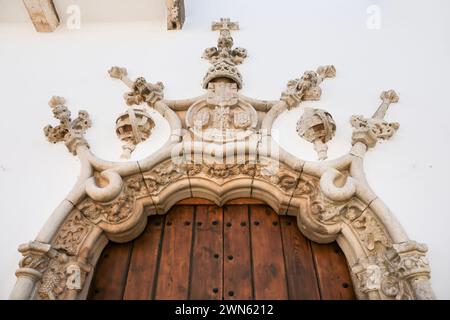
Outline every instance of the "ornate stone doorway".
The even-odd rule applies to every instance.
[[[152,216],[166,213],[180,200],[194,197],[208,199],[220,207],[231,200],[243,197],[263,201],[281,216],[293,216],[300,232],[311,241],[323,244],[337,242],[347,259],[356,296],[360,299],[433,299],[434,295],[430,282],[430,268],[426,257],[427,247],[410,239],[394,215],[370,187],[364,174],[364,158],[367,151],[375,147],[378,141],[392,138],[400,126],[383,120],[390,105],[399,101],[394,90],[383,91],[380,97],[382,102],[371,118],[360,115],[351,116],[353,132],[350,150],[341,156],[327,161],[327,144],[335,134],[336,126],[330,113],[323,110],[306,108],[296,126],[299,136],[314,144],[320,161],[305,161],[284,150],[272,137],[272,125],[280,114],[292,108],[301,107],[303,101],[319,101],[322,94],[321,83],[327,78],[335,78],[336,70],[333,65],[321,66],[315,71],[307,71],[300,77],[290,81],[278,100],[272,101],[254,99],[239,94],[243,84],[242,76],[237,67],[248,56],[245,49],[234,46],[230,30],[238,30],[239,25],[226,18],[212,25],[212,29],[221,31],[216,47],[207,48],[202,56],[212,64],[203,80],[204,95],[192,99],[170,100],[164,98],[164,85],[160,82],[150,83],[141,77],[131,81],[125,68],[113,67],[109,72],[111,77],[122,80],[131,90],[123,96],[129,109],[116,120],[116,133],[123,142],[123,157],[129,157],[138,144],[150,137],[154,123],[148,110],[152,109],[160,113],[170,125],[171,133],[166,142],[160,149],[137,161],[115,162],[102,160],[92,152],[84,136],[91,123],[87,111],[80,111],[74,120],[62,97],[53,97],[49,104],[60,125],[44,127],[44,132],[50,142],[64,142],[68,149],[79,158],[81,166],[79,178],[75,186],[55,210],[34,240],[18,247],[23,256],[16,274],[18,279],[10,297],[14,299],[83,299],[87,296],[97,261],[108,242],[126,243],[135,239],[143,232]]]
[[[167,215],[151,216],[143,234],[131,242],[121,244],[109,243],[102,253],[95,270],[88,299],[223,299],[227,300],[262,299],[354,299],[355,295],[344,254],[336,243],[320,245],[311,242],[300,233],[294,217],[280,216],[262,202],[251,199],[237,199],[220,207],[209,201],[201,199],[185,199],[170,209]]]

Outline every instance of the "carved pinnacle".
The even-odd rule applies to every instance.
[[[211,27],[212,31],[223,30],[221,29],[235,30],[239,30],[239,23],[237,22],[232,22],[231,23],[230,18],[220,18],[220,21],[218,22],[213,22]]]
[[[44,128],[44,133],[48,140],[48,141],[53,143],[64,142],[71,153],[72,152],[75,156],[77,147],[80,145],[84,145],[88,147],[88,145],[83,136],[87,129],[91,127],[91,121],[87,112],[83,110],[78,111],[78,117],[72,120],[70,111],[65,104],[65,98],[58,96],[53,96],[49,102],[49,106],[51,107],[54,116],[60,123],[55,127],[48,125]]]
[[[397,94],[394,90],[389,90],[387,91],[383,91],[380,96],[382,103],[372,117],[374,119],[376,119],[383,120],[389,107],[391,103],[396,103],[400,100]]]

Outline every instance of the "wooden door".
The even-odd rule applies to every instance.
[[[279,216],[269,207],[252,200],[246,201],[238,200],[221,207],[202,200],[185,200],[174,206],[167,215],[149,217],[148,225],[142,235],[130,243],[122,244],[108,243],[97,264],[88,299],[274,299],[354,299],[355,297],[344,255],[336,243],[321,245],[310,242],[299,232],[295,217]]]

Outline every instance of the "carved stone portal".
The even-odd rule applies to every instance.
[[[110,71],[111,77],[122,80],[131,90],[125,94],[125,101],[130,108],[117,122],[118,134],[131,152],[134,145],[149,136],[152,123],[145,110],[152,108],[169,121],[172,132],[164,146],[155,153],[139,161],[121,162],[102,161],[93,154],[83,136],[90,123],[87,113],[83,112],[73,121],[63,98],[55,97],[50,102],[54,115],[61,123],[56,127],[48,126],[44,131],[50,142],[64,141],[70,151],[80,159],[81,171],[77,184],[57,208],[35,240],[18,248],[23,256],[16,273],[17,283],[11,294],[11,299],[82,299],[86,297],[93,268],[107,241],[126,242],[137,237],[145,228],[148,215],[166,213],[177,201],[192,197],[204,198],[221,205],[232,199],[244,197],[263,200],[278,213],[295,216],[300,230],[308,238],[319,243],[338,242],[344,252],[352,274],[355,291],[360,299],[434,299],[430,283],[430,269],[426,257],[427,247],[409,239],[395,217],[368,185],[364,175],[363,164],[366,151],[375,146],[378,140],[391,138],[399,127],[397,123],[389,123],[384,120],[389,104],[399,101],[393,90],[381,93],[382,104],[371,118],[352,116],[351,123],[354,128],[351,151],[332,161],[309,162],[298,158],[280,148],[271,136],[272,124],[278,115],[291,108],[298,107],[304,100],[320,100],[322,93],[320,85],[325,78],[335,77],[336,71],[332,65],[305,72],[303,76],[290,82],[278,101],[264,101],[241,96],[242,78],[237,67],[247,56],[246,49],[234,48],[230,30],[238,30],[238,24],[227,19],[213,24],[213,30],[221,30],[217,46],[206,50],[203,56],[213,64],[204,78],[205,95],[196,98],[173,101],[164,99],[162,83],[148,83],[143,77],[130,81],[125,68],[113,67]],[[326,155],[325,145],[333,136],[336,128],[330,114],[321,110],[308,110],[298,124],[299,135],[316,145],[320,158]]]

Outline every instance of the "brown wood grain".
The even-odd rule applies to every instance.
[[[128,272],[130,257],[133,243],[131,242],[123,244],[119,244],[110,242],[105,248],[101,255],[95,271],[95,275],[92,281],[91,288],[88,299],[95,300],[119,300],[123,299],[123,295]]]
[[[254,296],[255,299],[288,299],[288,293],[281,236],[278,216],[273,211],[269,206],[256,205],[250,207],[251,235],[252,254],[253,262]]]
[[[253,299],[253,291],[252,272],[251,257],[250,236],[248,210],[248,205],[224,206],[224,266],[223,289],[225,300],[249,300]]]
[[[162,244],[157,285],[155,295],[155,299],[172,299],[176,300],[188,298],[188,293],[190,266],[190,258],[194,218],[194,206],[174,206],[167,215],[165,223],[164,235]]]
[[[223,250],[223,208],[215,206],[206,206],[202,205],[196,207],[195,213],[194,240],[191,258],[191,273],[189,293],[189,299],[199,300],[200,299],[205,300],[222,299],[223,262],[222,264]]]
[[[355,299],[355,295],[345,257],[338,245],[335,243],[325,245],[313,243],[311,243],[314,258],[318,277],[318,281],[322,300],[351,300]]]
[[[162,232],[165,220],[165,216],[156,215],[149,217],[147,226],[142,235],[137,238],[134,242],[125,290],[124,297],[125,300],[146,300],[151,299],[153,287],[154,287],[158,263],[158,255]]]
[[[295,217],[285,216],[281,216],[280,221],[283,243],[283,249],[285,261],[289,298],[291,300],[316,300],[320,299],[320,295],[316,275],[313,258],[309,244],[309,240],[304,237],[299,230],[297,224]]]

